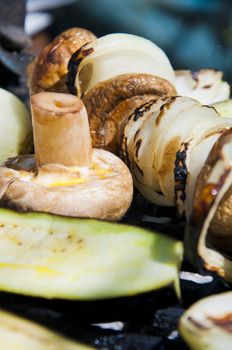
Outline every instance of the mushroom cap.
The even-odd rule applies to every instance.
[[[67,92],[66,83],[67,68],[68,62],[73,53],[85,44],[90,42],[96,39],[95,35],[86,29],[78,28],[72,28],[63,32],[41,51],[37,58],[28,66],[28,85],[31,95],[42,91],[46,91]]]
[[[114,152],[117,152],[119,140],[119,130],[130,115],[136,109],[151,99],[165,98],[176,95],[176,91],[172,84],[166,80],[152,75],[140,73],[142,74],[124,74],[101,82],[94,86],[87,94],[83,96],[83,101],[86,107],[88,113],[92,140],[94,146],[105,148]]]
[[[45,165],[40,167],[38,173],[36,173],[35,159],[33,155],[19,157],[8,160],[4,165],[0,167],[0,201],[1,205],[21,211],[31,211],[46,212],[68,216],[94,218],[112,221],[117,221],[123,216],[130,205],[132,199],[133,189],[133,184],[131,175],[125,164],[116,156],[106,151],[95,149],[93,152],[93,162],[91,168],[83,167],[68,167],[57,164],[53,164]]]

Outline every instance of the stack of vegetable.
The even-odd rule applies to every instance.
[[[186,218],[185,254],[187,259],[201,271],[212,270],[232,282],[232,251],[230,242],[232,201],[232,117],[229,85],[222,80],[222,73],[207,69],[194,73],[187,71],[175,72],[164,52],[150,41],[133,35],[123,34],[113,34],[97,39],[91,32],[78,28],[74,28],[63,33],[41,52],[28,69],[28,83],[30,92],[35,155],[25,155],[6,160],[6,158],[20,153],[17,147],[11,152],[2,154],[5,162],[0,168],[0,205],[20,211],[37,211],[75,217],[95,218],[113,221],[120,219],[129,207],[132,196],[132,184],[130,172],[120,159],[109,151],[121,156],[130,169],[135,186],[148,199],[156,204],[164,206],[176,206],[179,214]],[[133,227],[91,220],[71,218],[39,213],[17,213],[1,208],[0,213],[0,229],[1,245],[0,272],[1,290],[38,297],[78,300],[89,300],[122,297],[175,286],[176,294],[180,296],[178,274],[182,251],[182,243],[155,233]],[[32,129],[28,125],[21,139],[23,143]],[[184,317],[180,326],[184,335],[186,322]]]

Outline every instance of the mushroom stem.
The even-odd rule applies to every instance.
[[[36,162],[38,167],[45,164],[49,164],[53,163],[60,164],[67,166],[90,166],[92,158],[92,147],[87,113],[83,103],[78,97],[66,94],[45,92],[41,92],[31,97],[31,105],[33,125],[34,141]]]

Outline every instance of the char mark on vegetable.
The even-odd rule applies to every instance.
[[[128,117],[128,120],[131,120],[133,118],[134,121],[136,122],[139,118],[143,117],[144,113],[148,112],[152,106],[153,104],[157,102],[157,99],[153,99],[151,100],[146,103],[135,109],[133,113]]]
[[[79,66],[83,59],[92,53],[94,50],[93,48],[85,49],[85,48],[89,43],[86,44],[82,46],[82,47],[72,54],[68,64],[67,86],[67,87],[70,94],[77,95],[77,89],[75,85],[75,82]]]
[[[183,202],[185,201],[186,197],[186,186],[188,174],[187,164],[186,166],[187,151],[189,146],[189,143],[183,143],[181,146],[180,150],[176,153],[176,157],[174,170],[175,190],[175,201],[177,208],[179,200]]]

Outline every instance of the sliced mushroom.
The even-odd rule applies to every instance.
[[[218,102],[229,98],[230,94],[230,87],[228,83],[222,80],[223,74],[221,71],[217,71],[212,69],[202,69],[193,73],[189,70],[180,70],[175,72],[176,76],[175,85],[177,91],[179,95],[192,97],[196,99],[202,103],[207,105]]]
[[[214,271],[232,283],[232,264],[231,260],[232,252],[231,238],[232,226],[231,214],[232,182],[232,128],[227,131],[223,133],[213,147],[205,164],[198,177],[194,199],[193,212],[186,233],[186,256],[189,261],[203,271],[206,269]]]
[[[197,302],[186,311],[180,320],[179,327],[181,335],[192,350],[227,350],[231,349],[232,339],[232,291],[207,297]]]
[[[28,85],[31,95],[43,91],[67,92],[66,82],[67,72],[67,65],[71,55],[83,45],[96,39],[95,35],[86,29],[78,28],[72,28],[63,32],[52,41],[49,45],[45,47],[34,61],[28,66]]]
[[[132,197],[132,179],[129,171],[122,161],[114,155],[104,150],[92,149],[87,114],[83,104],[80,99],[73,95],[44,92],[34,95],[31,100],[33,119],[35,151],[35,160],[33,155],[26,157],[9,160],[0,169],[0,182],[1,204],[22,211],[41,211],[70,216],[89,217],[99,218],[107,220],[119,220],[129,207]]]
[[[166,80],[146,74],[125,74],[100,83],[93,88],[83,97],[83,101],[86,107],[88,113],[92,140],[94,146],[108,149],[116,153],[118,148],[119,136],[120,131],[127,119],[134,110],[148,101],[152,99],[164,98],[175,95],[176,92],[172,85]]]

